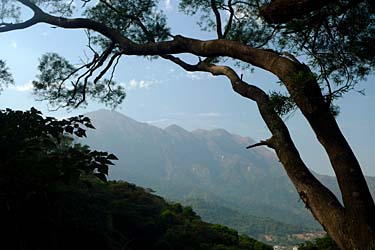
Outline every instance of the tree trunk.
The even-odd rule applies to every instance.
[[[363,174],[359,164],[347,141],[341,132],[335,119],[330,110],[329,104],[325,100],[316,79],[312,77],[312,73],[305,65],[301,65],[299,71],[296,71],[298,75],[305,76],[305,80],[295,76],[291,77],[290,75],[283,77],[286,87],[312,128],[318,139],[324,148],[329,158],[337,178],[343,200],[345,210],[343,218],[342,227],[338,230],[330,230],[332,221],[323,221],[322,224],[327,230],[331,236],[339,245],[343,250],[350,249],[375,249],[375,205]]]

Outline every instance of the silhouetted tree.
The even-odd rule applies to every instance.
[[[28,112],[8,110],[0,111],[0,194],[0,217],[1,225],[4,229],[1,236],[1,246],[5,249],[48,250],[71,249],[113,250],[128,249],[138,250],[151,249],[162,250],[166,249],[197,250],[235,250],[241,246],[245,249],[251,249],[254,244],[265,250],[269,250],[273,248],[248,237],[239,238],[236,231],[223,226],[206,223],[201,220],[190,207],[184,207],[179,204],[169,204],[160,197],[152,194],[147,190],[125,182],[106,182],[108,167],[116,157],[112,154],[90,150],[87,146],[76,145],[71,136],[75,135],[79,137],[85,136],[85,127],[92,128],[92,124],[88,118],[80,116],[59,121],[51,117],[44,118],[39,111],[33,108]]]

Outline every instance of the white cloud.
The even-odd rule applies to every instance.
[[[212,77],[212,75],[206,72],[185,72],[187,73],[186,76],[192,80],[199,80],[208,79]]]
[[[148,89],[158,81],[148,80],[137,80],[133,79],[128,83],[124,85],[127,90],[142,89]]]
[[[16,41],[12,40],[11,43],[11,47],[15,49],[17,49],[18,46]]]
[[[13,90],[21,92],[30,91],[34,88],[33,87],[32,81],[29,81],[29,82],[23,85],[13,86],[10,87],[10,89],[14,89]]]
[[[151,124],[156,124],[164,123],[168,122],[169,123],[174,120],[167,118],[160,118],[162,119],[153,120],[149,120],[144,122]]]
[[[164,6],[166,10],[172,10],[173,8],[171,1],[172,0],[164,0]]]
[[[210,112],[206,113],[198,113],[197,116],[200,117],[213,118],[218,117],[222,117],[223,115],[224,114],[213,112]]]
[[[212,112],[194,113],[180,112],[175,112],[171,113],[168,113],[169,116],[182,118],[185,119],[197,119],[212,118],[216,118],[225,116],[226,115],[222,113]]]
[[[66,2],[65,0],[66,4],[70,4],[72,6],[76,7],[77,5],[75,1],[73,0],[74,1],[70,0],[66,0]]]

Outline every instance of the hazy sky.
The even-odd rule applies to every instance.
[[[130,57],[122,57],[114,79],[125,86],[127,94],[126,101],[116,110],[137,120],[147,122],[153,125],[164,127],[171,124],[177,124],[189,130],[200,128],[208,129],[217,128],[223,128],[231,132],[245,136],[249,136],[256,140],[267,139],[270,134],[261,119],[254,103],[241,97],[232,90],[229,82],[223,77],[214,77],[205,73],[188,73],[169,62],[161,59],[150,61],[144,58]],[[27,109],[33,106],[43,111],[44,114],[59,117],[66,117],[91,111],[105,107],[101,104],[91,103],[88,107],[70,112],[63,110],[55,112],[49,112],[47,102],[36,102],[31,93],[31,81],[37,73],[38,58],[45,52],[56,52],[75,62],[84,57],[86,37],[83,31],[58,29],[45,25],[38,25],[30,29],[0,34],[0,58],[5,60],[13,73],[17,84],[5,90],[0,94],[0,108]],[[375,117],[371,110],[375,109],[375,75],[368,77],[367,81],[359,84],[358,88],[367,90],[365,96],[352,92],[339,101],[341,111],[338,121],[340,126],[360,161],[365,174],[375,176],[375,129],[374,125]],[[302,157],[309,167],[320,173],[327,174],[333,174],[326,155],[317,141],[310,128],[300,114],[296,112],[293,116],[289,117],[286,121],[297,146],[300,150]],[[176,0],[165,0],[162,4],[172,28],[172,33],[192,36],[203,39],[214,38],[214,36],[197,31],[194,18],[185,17],[177,13]],[[244,70],[244,79],[267,90],[273,89],[279,85],[276,78],[267,72],[256,69],[254,74]]]

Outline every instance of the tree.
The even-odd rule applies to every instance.
[[[3,90],[2,85],[5,85],[6,87],[10,84],[13,84],[14,82],[14,81],[11,74],[10,74],[9,70],[6,66],[5,62],[2,60],[0,60],[0,93]]]
[[[0,193],[0,218],[3,228],[1,245],[5,249],[47,249],[96,249],[105,250],[128,249],[157,249],[194,249],[198,250],[239,249],[272,249],[272,247],[245,236],[239,237],[237,231],[220,225],[215,225],[202,221],[190,207],[184,207],[179,204],[170,204],[148,190],[126,182],[106,181],[109,165],[113,165],[112,161],[118,159],[112,154],[90,150],[88,146],[83,146],[74,142],[72,135],[80,137],[85,136],[85,128],[93,128],[89,118],[81,116],[60,120],[50,117],[45,118],[34,107],[29,111],[0,110]]]
[[[135,55],[166,59],[188,71],[197,71],[226,76],[237,94],[255,102],[264,121],[272,134],[271,138],[247,147],[266,146],[274,149],[304,203],[341,249],[375,249],[375,206],[357,159],[339,128],[335,119],[338,110],[333,102],[347,92],[354,89],[358,81],[364,79],[375,67],[374,19],[375,7],[371,0],[328,0],[324,1],[302,0],[255,0],[251,1],[217,0],[180,0],[180,9],[187,14],[201,15],[201,28],[215,32],[218,39],[203,40],[170,34],[165,17],[158,9],[156,0],[129,1],[82,0],[82,9],[74,11],[73,1],[43,0],[2,0],[0,32],[24,29],[42,22],[65,29],[87,29],[88,45],[92,50],[92,59],[79,67],[75,67],[59,55],[51,53],[41,57],[39,68],[40,72],[34,84],[35,94],[57,106],[74,107],[84,104],[89,96],[114,106],[121,103],[125,95],[123,89],[112,80],[113,72],[121,55]],[[342,194],[343,204],[313,176],[301,158],[281,117],[296,107],[301,111],[328,155]],[[236,72],[236,66],[226,62],[227,57],[242,65],[261,68],[277,76],[285,87],[285,93],[273,92],[267,93],[257,86],[247,83]],[[185,52],[199,57],[197,64],[190,64],[175,55]],[[30,19],[21,20],[19,5],[34,12]],[[83,16],[78,18],[71,18],[73,14]]]
[[[309,241],[299,245],[298,249],[301,250],[338,250],[338,248],[336,244],[332,241],[332,239],[327,236],[324,236],[326,237],[316,239],[314,243]]]
[[[32,107],[30,111],[26,111],[0,110],[0,150],[2,153],[0,157],[0,186],[3,191],[11,190],[7,193],[15,193],[18,195],[24,193],[29,195],[52,187],[64,183],[70,184],[75,183],[81,179],[82,175],[94,175],[105,182],[108,174],[108,165],[113,165],[112,160],[117,160],[117,157],[106,152],[101,152],[94,150],[90,150],[88,146],[82,146],[74,142],[72,135],[79,137],[86,137],[86,130],[81,127],[94,128],[89,118],[83,116],[73,117],[59,121],[51,117],[43,118],[41,112]]]
[[[109,165],[113,165],[112,160],[118,159],[112,154],[90,150],[88,146],[82,146],[74,142],[72,135],[80,137],[85,136],[85,127],[93,128],[89,118],[81,116],[60,120],[49,117],[44,118],[34,107],[29,111],[0,110],[0,219],[6,229],[2,236],[2,244],[3,248],[19,249],[23,248],[32,249],[63,249],[58,244],[70,245],[74,238],[74,227],[81,227],[80,236],[84,237],[90,227],[98,224],[98,217],[90,217],[92,208],[87,196],[80,195],[83,189],[90,187],[95,183],[105,183]],[[87,245],[88,237],[79,239],[78,245]],[[79,211],[86,211],[80,214],[81,223],[77,223],[78,215],[73,213]],[[103,233],[98,230],[92,237]],[[82,227],[82,221],[87,222],[86,227]],[[93,221],[90,225],[85,219]],[[99,243],[102,238],[93,242]],[[75,221],[74,226],[70,222]]]

